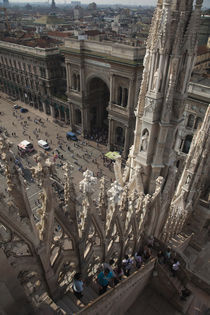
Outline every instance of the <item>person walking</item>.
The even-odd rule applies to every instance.
[[[174,264],[173,262],[171,270],[172,272],[172,276],[175,277],[176,277],[177,273],[178,269],[179,271],[180,262],[176,259],[174,257]]]
[[[137,251],[134,256],[134,257],[136,264],[136,268],[140,269],[139,268],[141,267],[142,261],[141,253],[140,250],[137,254]]]
[[[130,256],[126,255],[125,255],[124,259],[122,261],[122,265],[124,273],[127,277],[130,275],[131,268],[133,263],[132,259],[128,257]]]
[[[100,287],[99,291],[99,295],[101,295],[107,291],[107,288],[109,284],[109,282],[113,277],[113,275],[111,271],[110,271],[107,267],[104,271],[100,272],[97,278],[97,281]]]
[[[80,273],[76,273],[74,276],[73,283],[73,291],[75,296],[79,299],[81,299],[83,296],[83,288],[84,284],[81,278],[81,274]]]

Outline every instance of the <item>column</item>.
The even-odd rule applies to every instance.
[[[86,107],[82,109],[82,133],[84,134],[85,129],[89,134],[90,130],[90,125],[89,112],[87,107]]]
[[[111,74],[110,77],[110,107],[113,102],[113,76],[115,75]]]
[[[128,128],[126,125],[125,130],[125,139],[123,152],[122,154],[124,158],[127,158],[129,147],[129,135]]]
[[[61,120],[61,111],[59,107],[58,109],[58,114],[59,112],[58,119]]]
[[[131,105],[131,100],[132,96],[131,92],[134,81],[133,79],[130,79],[129,84],[128,95],[128,99],[127,108],[130,109]]]
[[[55,117],[55,111],[54,106],[51,106],[51,114],[54,119]]]
[[[66,125],[68,121],[66,110],[66,109],[64,109],[64,118]]]
[[[73,129],[74,123],[74,119],[73,121],[74,116],[73,109],[74,111],[73,105],[71,102],[69,105],[69,117],[71,129]]]
[[[45,102],[42,102],[44,113],[47,114],[47,110]]]
[[[108,118],[109,120],[109,126],[108,141],[108,145],[107,143],[108,150],[111,150],[113,146],[113,142],[114,132],[113,133],[114,122],[112,118]]]
[[[70,93],[71,85],[71,72],[70,63],[67,63],[66,66],[66,70],[67,84],[67,93]]]

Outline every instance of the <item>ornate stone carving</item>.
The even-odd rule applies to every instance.
[[[149,135],[149,131],[147,130],[145,130],[142,135],[141,146],[140,151],[146,152],[148,147]]]

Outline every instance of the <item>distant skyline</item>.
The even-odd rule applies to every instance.
[[[100,5],[106,4],[110,4],[115,5],[113,4],[131,5],[135,5],[152,6],[156,6],[157,2],[157,0],[114,0],[97,0],[93,1],[89,0],[78,0],[82,3],[87,4],[93,2]],[[9,0],[9,2],[14,3],[30,3],[37,2],[44,3],[51,2],[51,0],[28,0]],[[71,2],[71,0],[55,0],[56,3],[65,4],[63,3],[70,4]],[[210,8],[210,0],[204,0],[203,3],[203,7],[205,7]]]

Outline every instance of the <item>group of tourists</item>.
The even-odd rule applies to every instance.
[[[121,261],[116,261],[112,259],[108,262],[103,262],[101,269],[97,277],[97,282],[99,289],[99,296],[107,291],[108,286],[113,287],[119,283],[122,279],[129,276],[133,267],[136,267],[136,269],[140,269],[143,263],[146,263],[151,258],[154,242],[154,238],[150,238],[145,246],[135,253],[134,257],[130,257],[126,254]],[[177,273],[180,268],[180,263],[177,259],[172,257],[171,249],[168,247],[165,251],[159,250],[157,254],[157,262],[160,264],[167,264],[169,267],[171,272],[171,276],[176,277]],[[82,279],[80,273],[76,273],[74,277],[73,286],[73,291],[76,297],[80,299],[84,288],[84,283]],[[185,298],[188,293],[187,290],[183,290],[181,297]]]

